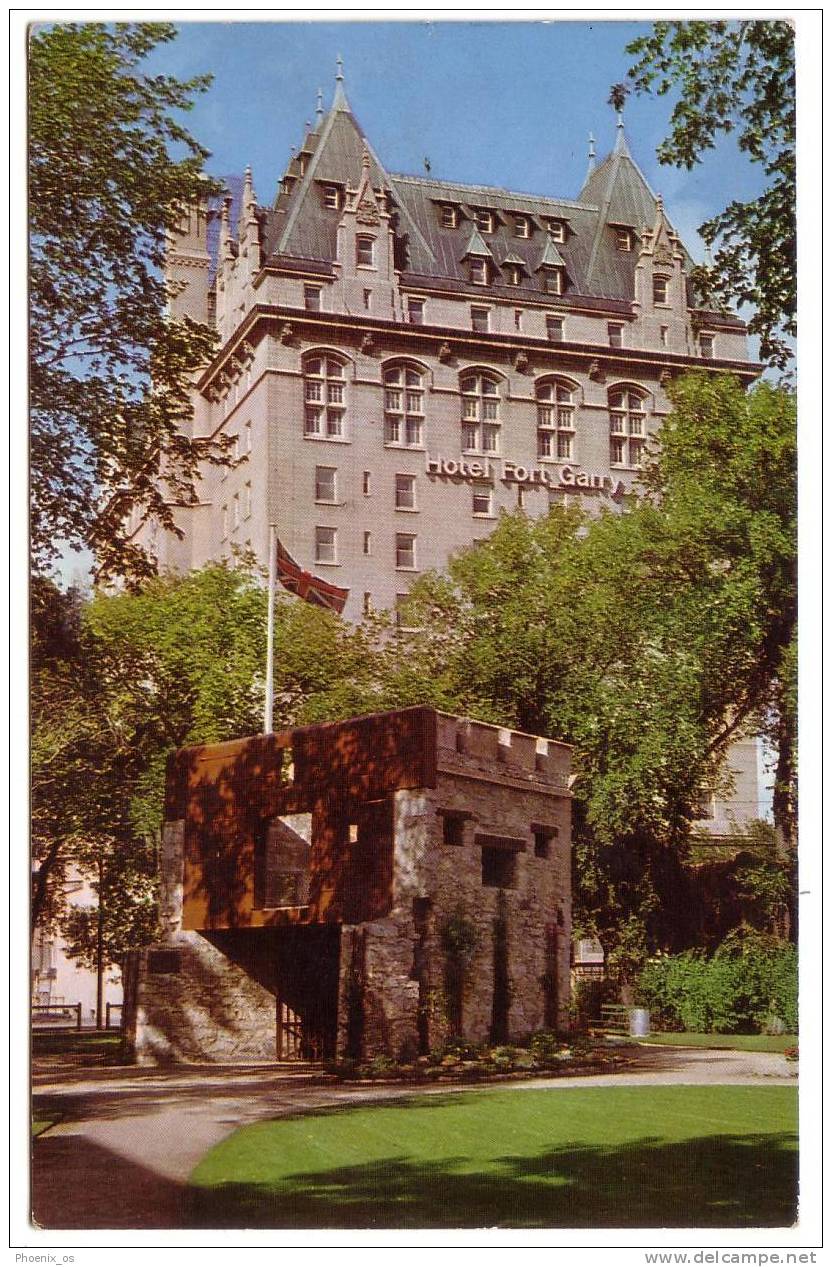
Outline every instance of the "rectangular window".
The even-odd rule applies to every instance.
[[[315,466],[315,501],[324,502],[334,503],[336,499],[336,468],[321,466]]]
[[[522,331],[523,310],[515,309],[514,314],[514,321],[515,331]]]
[[[669,283],[667,278],[655,276],[653,278],[653,304],[664,305],[668,304],[668,291]]]
[[[490,210],[482,209],[476,209],[474,214],[477,227],[481,232],[490,233],[494,231],[494,218],[493,214]]]
[[[474,487],[472,495],[472,511],[474,515],[481,515],[490,516],[492,513],[492,492],[491,488],[480,488]]]
[[[460,847],[464,845],[464,831],[466,819],[466,815],[445,811],[442,815],[443,829],[443,844],[455,847]]]
[[[416,565],[415,560],[415,536],[404,534],[396,534],[395,540],[396,558],[396,567],[400,569],[415,569]]]
[[[326,433],[329,438],[341,438],[343,434],[343,414],[339,411],[330,409],[326,411]]]
[[[375,241],[370,235],[358,235],[356,239],[356,264],[360,267],[374,267],[374,253]]]
[[[522,271],[519,265],[509,264],[504,266],[504,279],[506,285],[516,287],[522,285]]]
[[[363,555],[370,556],[372,552],[372,534],[368,531],[364,531],[363,536]]]
[[[547,859],[550,855],[551,842],[557,834],[557,829],[534,824],[532,829],[534,846],[534,856],[538,858]]]
[[[484,846],[481,853],[482,863],[482,883],[484,887],[507,888],[515,888],[515,852],[508,850]]]
[[[325,186],[323,192],[323,204],[326,208],[336,210],[340,209],[340,190],[335,186]]]
[[[615,348],[619,348],[623,347],[623,325],[619,323],[608,323],[608,342],[610,347]]]
[[[611,465],[623,465],[625,461],[625,448],[626,442],[623,438],[616,436],[612,436],[610,441]]]
[[[395,508],[401,510],[416,510],[416,477],[408,474],[396,474],[395,479]]]
[[[700,334],[699,340],[700,354],[703,359],[713,359],[714,355],[714,336],[710,334]]]
[[[363,289],[363,301],[365,310],[370,310],[371,306],[372,296],[372,291],[369,289]]]
[[[563,341],[564,335],[564,319],[561,317],[547,315],[546,320],[546,329],[547,339],[552,342],[559,342]]]
[[[470,279],[473,284],[478,285],[487,285],[489,280],[488,267],[488,260],[480,258],[472,258],[470,261]]]
[[[547,228],[550,236],[555,243],[565,243],[566,232],[565,225],[562,221],[549,219],[547,222]]]
[[[660,327],[660,346],[664,348],[668,347],[668,327],[664,325]]]
[[[323,527],[317,526],[315,530],[315,560],[319,563],[336,563],[336,529],[331,527]]]
[[[304,434],[308,436],[318,436],[322,434],[322,430],[323,410],[319,408],[307,408],[305,412],[304,430]]]
[[[631,252],[633,244],[632,237],[632,231],[628,228],[619,227],[615,229],[615,239],[617,250],[624,252]]]
[[[489,332],[490,312],[488,308],[473,306],[471,308],[471,324],[473,332]]]
[[[557,457],[561,460],[571,460],[573,456],[573,435],[562,432],[558,432],[557,441]]]
[[[401,443],[401,418],[393,415],[388,415],[385,419],[385,442],[391,444],[397,444]]]
[[[408,313],[408,322],[413,325],[422,325],[424,322],[425,300],[411,297],[408,301],[407,309]]]
[[[457,210],[454,206],[446,205],[441,206],[441,223],[444,228],[455,229],[458,223],[458,215]]]
[[[321,288],[316,286],[305,285],[303,293],[304,295],[304,307],[306,311],[313,312],[317,312],[321,311]]]
[[[499,425],[489,424],[484,423],[482,427],[482,444],[483,452],[489,454],[497,454],[499,450]]]
[[[422,442],[422,424],[421,419],[408,416],[405,423],[405,443],[410,446],[421,446]]]
[[[362,490],[365,497],[370,496],[371,492],[371,472],[364,470],[362,480]]]
[[[514,222],[514,228],[515,236],[522,239],[528,239],[530,235],[530,226],[528,218],[524,216],[516,216]]]
[[[564,288],[564,278],[563,269],[559,268],[549,268],[543,270],[543,275],[544,287],[547,293],[558,295],[562,295]]]

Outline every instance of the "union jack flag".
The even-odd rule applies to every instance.
[[[277,538],[276,552],[277,578],[286,590],[309,602],[340,614],[342,613],[349,593],[348,589],[342,588],[315,576],[302,568]]]

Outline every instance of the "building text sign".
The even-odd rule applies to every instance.
[[[528,466],[506,459],[491,459],[449,458],[427,455],[426,470],[429,475],[473,481],[492,481],[496,478],[504,482],[571,492],[599,492],[616,499],[626,491],[623,481],[610,475],[588,472],[572,465],[559,466],[555,468]]]

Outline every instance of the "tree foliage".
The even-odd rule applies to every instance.
[[[654,946],[672,943],[682,862],[703,789],[720,785],[726,752],[741,733],[766,729],[781,745],[782,798],[775,801],[779,826],[787,843],[794,831],[794,716],[789,691],[795,615],[795,542],[794,401],[789,392],[763,384],[746,394],[735,380],[699,374],[671,387],[673,407],[643,478],[644,489],[623,514],[606,513],[590,523],[579,511],[554,508],[545,519],[505,514],[491,538],[451,560],[447,574],[426,576],[415,586],[404,618],[419,633],[382,637],[365,684],[365,705],[391,707],[420,702],[567,741],[574,745],[575,897],[579,928],[598,935],[623,966],[637,965]]]
[[[35,921],[49,908],[61,916],[75,954],[90,964],[96,955],[97,912],[62,909],[61,882],[68,861],[80,867],[100,892],[105,914],[105,949],[109,962],[118,961],[124,950],[152,937],[156,916],[157,853],[167,753],[183,745],[227,740],[261,731],[265,648],[266,598],[261,576],[245,567],[214,565],[183,578],[157,577],[132,594],[98,594],[88,601],[63,595],[47,582],[39,582],[38,652],[33,667],[33,799],[38,892],[51,897],[34,902]],[[278,724],[293,724],[314,718],[323,692],[340,697],[343,682],[360,681],[367,660],[362,636],[329,613],[287,596],[277,607],[275,693]],[[344,711],[353,711],[345,696]]]
[[[166,312],[171,293],[163,275],[166,235],[180,221],[183,211],[213,187],[201,171],[207,153],[175,119],[210,82],[205,76],[182,82],[168,76],[142,74],[141,63],[156,46],[173,38],[175,28],[164,23],[104,24],[57,24],[34,29],[29,45],[30,367],[32,548],[36,565],[45,569],[64,543],[92,550],[101,574],[147,575],[150,563],[129,535],[137,520],[150,513],[171,528],[170,500],[193,500],[198,458],[224,458],[190,437],[189,381],[214,347],[214,332],[186,317],[175,319]],[[157,478],[162,464],[169,486],[163,497]]]
[[[738,21],[663,21],[654,23],[652,34],[633,41],[626,49],[638,59],[628,73],[638,91],[678,94],[671,116],[671,132],[657,151],[661,163],[692,169],[716,143],[720,135],[736,133],[739,149],[762,168],[766,184],[759,197],[743,202],[736,199],[699,229],[707,244],[716,247],[712,265],[696,269],[695,281],[705,304],[750,304],[754,310],[748,329],[760,336],[762,358],[783,369],[791,356],[784,337],[796,335],[796,137],[794,31],[786,20],[748,20]]]

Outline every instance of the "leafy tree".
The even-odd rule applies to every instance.
[[[783,369],[791,356],[784,336],[796,335],[796,258],[795,73],[793,28],[786,20],[750,20],[736,21],[663,21],[654,23],[652,33],[628,44],[627,51],[638,58],[628,73],[638,91],[679,94],[671,115],[671,132],[657,151],[661,163],[692,169],[722,134],[736,133],[739,148],[764,171],[765,187],[759,197],[745,202],[735,200],[699,229],[706,242],[716,248],[712,266],[696,269],[695,281],[705,303],[747,303],[755,309],[748,328],[761,337],[761,356]]]
[[[575,887],[579,926],[600,936],[613,960],[632,970],[656,945],[672,944],[681,867],[702,789],[718,782],[727,750],[740,732],[763,728],[782,739],[778,825],[787,844],[794,831],[793,708],[789,691],[795,620],[794,400],[788,391],[762,384],[747,395],[733,379],[697,374],[671,388],[674,407],[644,478],[644,493],[621,515],[607,513],[590,523],[577,511],[557,509],[535,521],[520,513],[504,516],[492,537],[451,561],[446,576],[425,576],[413,590],[405,619],[419,630],[419,657],[408,655],[408,633],[383,636],[365,684],[365,700],[376,707],[422,702],[569,741],[574,747]]]
[[[32,549],[36,566],[44,570],[64,542],[93,551],[101,574],[144,575],[151,564],[129,535],[128,522],[151,514],[171,528],[170,500],[193,500],[198,458],[222,461],[225,454],[190,437],[191,406],[188,389],[192,375],[211,353],[215,335],[206,326],[166,313],[171,291],[162,274],[166,236],[189,206],[214,188],[201,171],[206,152],[170,113],[189,109],[210,81],[204,76],[181,82],[167,76],[141,73],[140,64],[155,47],[175,37],[174,27],[161,23],[103,25],[70,23],[34,28],[29,47],[29,155],[31,364],[30,368]],[[162,464],[170,487],[163,494],[156,476]]]
[[[167,753],[182,745],[227,740],[261,730],[265,647],[266,595],[260,575],[248,568],[213,565],[184,577],[158,576],[134,593],[96,595],[86,603],[39,582],[38,654],[33,675],[34,721],[33,725],[35,856],[39,863],[33,919],[41,918],[49,906],[63,925],[73,951],[85,964],[94,965],[98,956],[99,911],[62,907],[61,882],[68,861],[80,866],[99,893],[103,915],[103,948],[107,963],[119,962],[125,950],[152,937],[156,922],[157,851]],[[368,660],[363,636],[327,612],[287,596],[276,605],[275,692],[279,725],[301,723],[320,715],[320,696],[327,691],[340,698],[345,712],[355,711],[342,683],[360,682]]]

